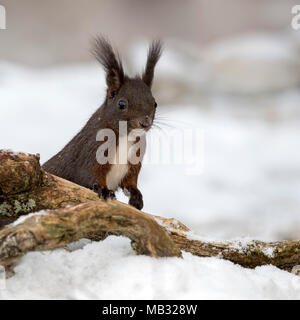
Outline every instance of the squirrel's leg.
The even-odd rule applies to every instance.
[[[99,197],[104,199],[105,200],[111,199],[115,201],[116,197],[114,191],[107,188],[106,183],[106,176],[110,169],[110,165],[108,164],[101,165],[97,164],[96,169],[95,167],[94,175],[96,183],[93,184],[93,191],[97,193],[98,193]]]
[[[104,199],[105,200],[112,199],[110,200],[115,200],[116,198],[114,191],[110,190],[109,189],[105,187],[102,187],[97,183],[96,182],[93,186],[93,191],[97,193],[98,193],[99,197]]]
[[[127,187],[126,190],[130,193],[129,204],[140,210],[143,208],[143,197],[139,189],[132,187]]]
[[[141,167],[141,163],[136,165],[131,165],[128,172],[126,176],[122,181],[121,186],[125,194],[129,194],[129,204],[140,210],[143,208],[143,197],[141,193],[137,187],[137,183],[138,175],[140,171]]]

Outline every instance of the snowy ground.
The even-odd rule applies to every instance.
[[[300,281],[298,277],[271,266],[258,267],[254,270],[242,268],[230,262],[212,258],[199,258],[184,252],[184,259],[174,258],[167,258],[155,259],[144,256],[135,256],[131,249],[129,239],[112,237],[103,242],[87,244],[84,248],[69,253],[62,249],[53,252],[33,253],[27,254],[15,269],[16,275],[7,281],[7,290],[0,291],[0,297],[4,299],[10,298],[25,299],[39,298],[44,299],[182,299],[291,299],[300,297]]]
[[[300,228],[300,150],[299,146],[300,126],[299,106],[300,90],[290,89],[271,94],[251,95],[237,95],[221,92],[193,99],[187,104],[159,106],[160,112],[166,119],[166,125],[161,124],[163,131],[154,129],[153,133],[163,138],[170,129],[170,125],[175,127],[201,129],[203,133],[204,148],[203,153],[204,167],[201,175],[188,175],[186,165],[145,165],[140,176],[140,187],[145,199],[144,211],[167,217],[177,218],[188,226],[199,236],[209,239],[232,239],[242,237],[270,240],[298,238]],[[15,269],[16,275],[6,282],[7,290],[0,290],[0,298],[34,299],[39,298],[62,299],[91,298],[108,299],[119,298],[178,299],[182,298],[199,299],[219,298],[224,299],[275,299],[300,298],[300,278],[271,266],[260,267],[253,270],[244,269],[229,262],[213,258],[199,258],[186,253],[183,260],[175,258],[155,259],[133,255],[128,239],[111,237],[100,243],[81,243],[76,250],[69,252],[63,249],[49,252],[27,254]],[[58,151],[79,129],[102,101],[104,92],[103,75],[97,65],[70,66],[47,70],[29,70],[19,66],[0,63],[1,126],[0,131],[0,148],[41,154],[42,163]],[[125,201],[126,197],[119,193],[119,199]]]

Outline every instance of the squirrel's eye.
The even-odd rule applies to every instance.
[[[157,103],[155,101],[154,106],[154,108],[157,108]]]
[[[122,110],[126,108],[126,102],[122,100],[120,100],[118,104],[120,109]]]

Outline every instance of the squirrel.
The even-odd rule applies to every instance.
[[[137,186],[138,178],[141,168],[143,155],[140,150],[135,154],[142,157],[137,163],[131,163],[127,154],[125,163],[120,164],[117,159],[121,146],[125,143],[130,145],[124,135],[120,135],[119,122],[126,121],[128,134],[134,129],[139,129],[146,133],[152,126],[155,116],[157,105],[151,91],[155,67],[162,53],[162,43],[157,39],[150,44],[148,51],[146,66],[142,76],[130,77],[125,74],[119,54],[113,50],[112,45],[102,35],[95,39],[92,53],[105,70],[107,87],[105,101],[96,111],[77,135],[59,152],[44,164],[43,168],[50,173],[95,191],[103,199],[115,199],[115,191],[120,188],[129,196],[129,204],[140,210],[143,208],[143,196]],[[116,137],[113,157],[115,161],[104,163],[97,161],[97,149],[106,141],[97,141],[96,136],[100,129],[109,129],[113,131]],[[108,153],[106,149],[105,153],[106,157]]]

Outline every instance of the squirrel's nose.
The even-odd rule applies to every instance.
[[[151,125],[151,121],[149,116],[147,116],[141,121],[140,122],[141,126],[144,128],[146,128],[150,126]]]

